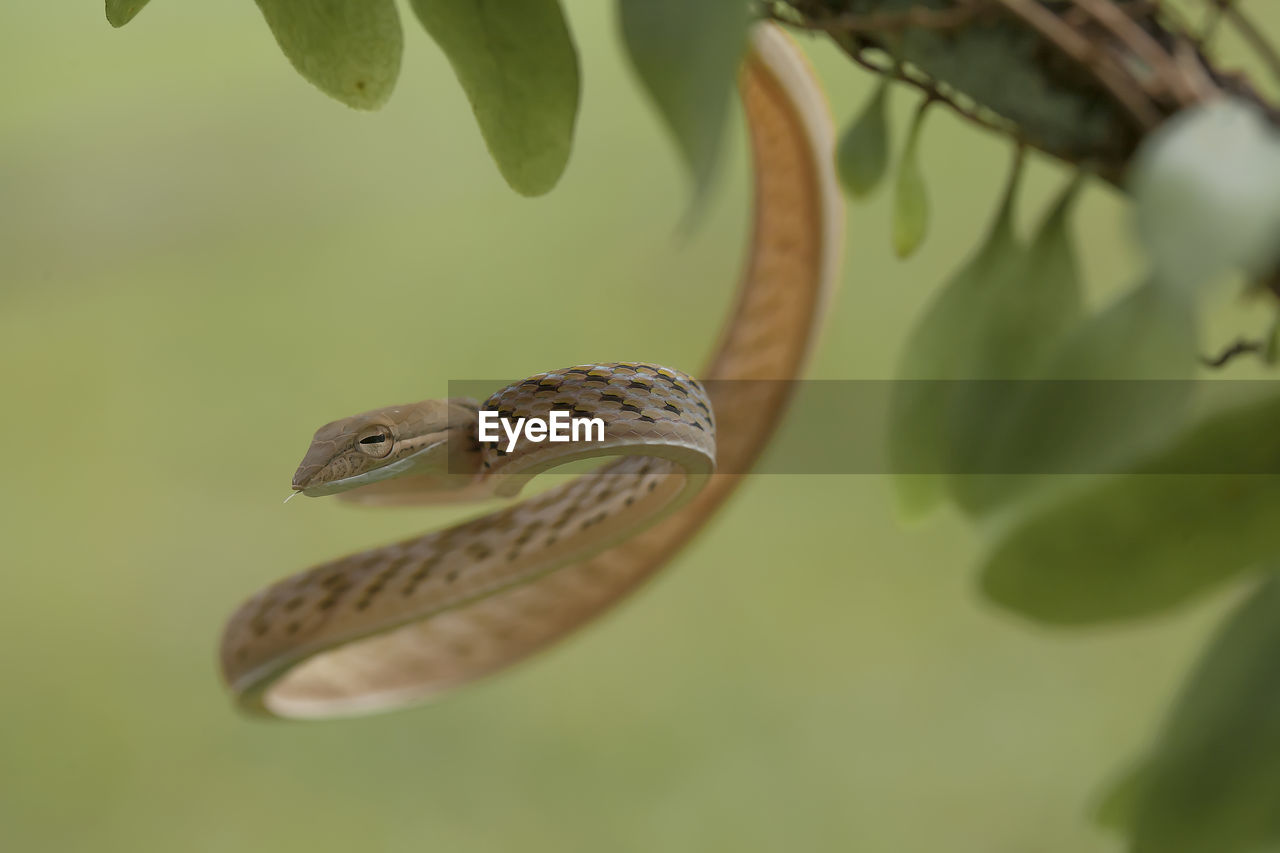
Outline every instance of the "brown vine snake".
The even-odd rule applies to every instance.
[[[326,718],[390,709],[419,701],[503,668],[559,639],[604,611],[655,572],[700,529],[740,482],[742,473],[762,451],[789,402],[787,381],[799,376],[839,269],[844,212],[832,168],[833,133],[822,92],[802,54],[778,28],[757,24],[738,79],[751,145],[754,185],[753,232],[736,304],[703,376],[711,390],[678,371],[641,363],[585,365],[533,377],[496,393],[484,406],[522,415],[564,405],[607,421],[603,444],[522,444],[507,455],[475,439],[476,403],[460,400],[438,400],[374,410],[320,428],[293,482],[309,496],[344,491],[347,499],[370,503],[428,503],[514,493],[532,474],[578,457],[616,455],[604,468],[480,518],[399,543],[353,554],[284,579],[252,597],[229,619],[220,648],[223,675],[241,708],[284,718]]]

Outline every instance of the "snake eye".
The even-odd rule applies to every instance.
[[[360,451],[374,458],[384,457],[390,453],[393,443],[391,432],[387,426],[375,425],[366,429],[357,441],[356,446]]]

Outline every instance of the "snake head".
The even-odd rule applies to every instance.
[[[475,423],[478,406],[473,400],[426,400],[408,405],[386,407],[328,423],[317,430],[292,482],[293,490],[312,497],[334,494],[407,474],[462,474],[470,456],[470,435]]]

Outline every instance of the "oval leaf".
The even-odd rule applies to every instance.
[[[973,323],[974,352],[971,376],[983,381],[965,383],[957,387],[949,421],[954,451],[952,470],[960,473],[950,481],[952,496],[960,507],[972,515],[983,515],[999,507],[1026,484],[1024,478],[1011,478],[995,472],[1002,471],[1003,438],[997,425],[1023,412],[1022,397],[1047,368],[1046,359],[1083,314],[1083,293],[1075,251],[1069,233],[1070,213],[1082,182],[1077,178],[1067,187],[1040,226],[1017,272],[1003,277],[987,290],[985,311]]]
[[[888,170],[889,132],[887,114],[887,101],[888,83],[887,79],[881,82],[876,91],[861,113],[851,124],[842,136],[837,151],[837,169],[842,185],[853,198],[867,197],[881,182]]]
[[[446,55],[471,104],[486,145],[505,180],[518,193],[528,196],[542,195],[554,187],[567,165],[579,103],[580,85],[577,54],[558,0],[508,0],[499,4],[469,0],[411,0],[419,20]]]
[[[1275,425],[1280,422],[1280,398],[1275,397],[1228,407],[1206,418],[1174,444],[1123,475],[1070,478],[1076,488],[1054,502],[1042,502],[1007,529],[981,567],[981,585],[986,596],[1002,606],[1039,621],[1061,624],[1088,624],[1152,614],[1184,602],[1280,552],[1280,445],[1275,440]]]
[[[1024,247],[1015,238],[1012,222],[1013,206],[1022,161],[1018,160],[993,227],[979,250],[942,288],[908,336],[890,400],[888,452],[899,509],[907,517],[919,517],[937,506],[945,495],[944,471],[948,470],[950,438],[946,421],[952,397],[959,385],[955,380],[974,379],[984,319],[992,307],[989,294],[1008,292],[1001,282],[1017,275],[1023,264]]]
[[[256,0],[281,49],[300,74],[324,92],[353,108],[374,109],[382,105],[391,94],[400,68],[403,38],[398,16],[393,0]]]
[[[619,0],[620,30],[631,63],[677,145],[695,186],[695,195],[700,198],[711,183],[726,124],[736,73],[747,40],[748,6],[741,0],[702,0],[693,4],[684,0]]]
[[[1083,312],[1083,292],[1078,261],[1070,233],[1070,216],[1082,185],[1081,179],[1075,179],[1065,188],[1040,225],[1025,256],[1022,273],[1001,282],[1003,290],[993,288],[990,292],[991,303],[983,331],[977,338],[977,371],[982,377],[1012,378],[1036,376],[1040,360],[1062,336],[1080,320]]]
[[[892,227],[893,248],[900,258],[907,258],[919,248],[927,232],[929,215],[927,193],[918,160],[919,156],[918,150],[924,118],[927,113],[930,102],[926,100],[917,111],[913,119],[898,167]]]
[[[1226,620],[1185,686],[1146,767],[1139,799],[1133,810],[1132,850],[1136,853],[1244,853],[1280,843],[1280,579],[1272,575]]]
[[[1037,487],[1063,486],[1061,475],[1123,472],[1170,441],[1182,429],[1193,386],[1187,379],[1196,368],[1194,306],[1183,293],[1146,284],[1077,326],[1052,348],[1034,374],[1035,381],[1011,383],[988,390],[1001,396],[1000,405],[975,406],[970,433],[979,436],[977,452],[966,458],[963,469],[990,473],[958,482],[958,502],[973,514],[984,514]]]
[[[112,26],[118,28],[123,26],[131,21],[150,0],[106,0],[105,9],[107,19]]]
[[[1144,793],[1149,771],[1148,765],[1144,762],[1128,768],[1123,774],[1109,783],[1101,800],[1094,811],[1094,819],[1100,826],[1126,836],[1131,835],[1138,805]]]

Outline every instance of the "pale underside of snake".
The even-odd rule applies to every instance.
[[[294,488],[310,496],[342,492],[345,499],[372,504],[436,503],[514,494],[536,472],[584,457],[619,456],[599,469],[516,504],[443,530],[325,563],[270,586],[242,605],[225,628],[220,652],[224,678],[243,709],[285,718],[324,718],[392,709],[425,699],[508,666],[573,631],[621,599],[664,564],[698,531],[735,488],[768,441],[788,404],[789,381],[799,376],[838,272],[844,213],[831,167],[833,134],[825,102],[808,64],[790,40],[771,24],[755,27],[738,80],[751,146],[754,193],[752,235],[737,301],[703,376],[706,387],[682,372],[644,363],[593,364],[538,375],[497,392],[482,407],[521,417],[565,409],[606,420],[604,442],[557,444],[522,442],[511,451],[476,438],[477,404],[467,400],[437,400],[376,410],[322,426],[294,478]]]

